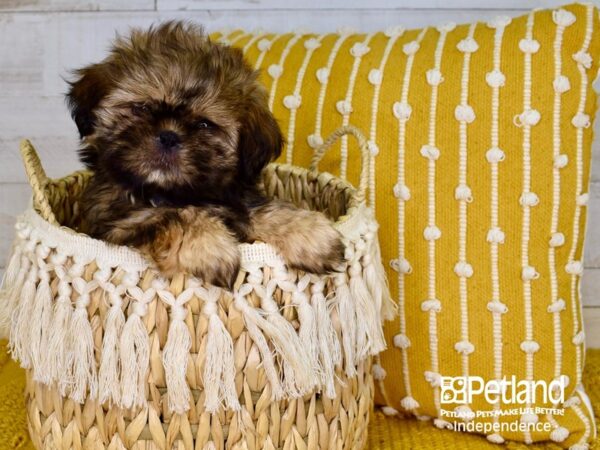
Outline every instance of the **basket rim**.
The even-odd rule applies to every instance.
[[[99,267],[113,267],[126,266],[134,270],[143,271],[152,266],[151,262],[144,258],[140,252],[131,247],[112,244],[76,231],[69,227],[54,224],[42,217],[39,212],[35,210],[32,198],[28,209],[18,217],[17,226],[30,226],[39,241],[51,248],[57,248],[70,256],[78,255],[84,259],[88,254],[90,262],[95,259]],[[372,213],[364,201],[356,202],[356,189],[349,183],[327,172],[316,172],[300,167],[287,164],[271,163],[267,169],[273,171],[279,176],[285,174],[305,175],[324,184],[335,183],[337,189],[349,190],[351,195],[347,202],[348,208],[346,214],[340,217],[332,224],[346,240],[353,241],[366,232],[369,224],[372,220]],[[253,243],[243,243],[239,245],[242,268],[254,267],[258,265],[276,267],[284,264],[284,260],[274,247],[261,241]],[[83,170],[74,172],[64,177],[49,180],[44,189],[51,189],[55,185],[76,175],[84,175],[87,171]]]

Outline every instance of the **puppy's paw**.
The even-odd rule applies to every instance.
[[[295,217],[290,222],[291,226],[287,233],[287,237],[279,241],[277,245],[288,265],[293,268],[317,274],[322,274],[339,270],[339,266],[344,262],[344,255],[345,247],[343,243],[341,234],[334,228],[329,220],[320,213],[308,212]]]
[[[290,267],[312,273],[319,274],[324,274],[333,272],[340,270],[340,266],[344,261],[344,253],[345,247],[339,235],[336,230],[332,228],[336,234],[324,239],[320,244],[308,244],[299,252],[287,250],[284,256],[287,260]]]
[[[179,264],[182,270],[199,278],[208,284],[231,290],[237,277],[240,267],[240,257],[238,247],[238,242],[230,233],[209,233],[205,232],[197,233],[191,230],[183,241],[179,253]]]
[[[240,257],[238,247],[238,241],[222,222],[208,211],[194,208],[187,208],[178,212],[177,218],[168,222],[167,226],[163,226],[152,241],[142,247],[141,250],[153,259],[163,276],[171,277],[177,273],[187,273],[202,279],[206,283],[225,288],[231,288],[237,277],[240,265]]]

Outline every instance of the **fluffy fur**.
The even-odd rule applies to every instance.
[[[291,267],[318,273],[332,271],[343,259],[343,247],[339,234],[322,214],[300,210],[282,202],[269,202],[259,189],[259,177],[264,167],[281,153],[283,141],[279,127],[268,109],[266,92],[239,50],[214,43],[195,25],[169,22],[147,31],[134,30],[129,37],[117,39],[107,59],[77,71],[66,98],[82,139],[81,160],[95,173],[82,198],[83,230],[92,236],[114,243],[136,247],[153,260],[167,277],[177,272],[191,273],[212,284],[231,288],[239,267],[238,243],[259,240],[275,245]]]

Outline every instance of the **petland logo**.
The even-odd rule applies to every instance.
[[[441,404],[471,404],[475,396],[483,395],[486,401],[490,404],[500,403],[505,404],[562,404],[565,399],[566,380],[562,378],[548,382],[541,380],[534,381],[518,380],[514,374],[511,378],[504,377],[500,380],[490,380],[486,381],[481,377],[477,376],[441,377]]]

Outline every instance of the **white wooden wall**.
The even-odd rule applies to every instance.
[[[460,23],[486,19],[501,14],[516,16],[531,8],[555,6],[568,1],[542,0],[254,0],[0,0],[0,273],[12,239],[14,218],[25,206],[30,194],[18,154],[18,141],[24,137],[30,138],[38,148],[50,176],[60,176],[80,167],[76,159],[77,133],[64,104],[63,94],[67,88],[63,79],[73,69],[101,58],[115,32],[123,31],[132,26],[146,26],[156,21],[170,18],[189,19],[204,24],[208,30],[228,28],[264,29],[272,31],[284,31],[298,28],[316,31],[334,30],[344,25],[360,31],[378,29],[397,24],[412,28],[451,21]],[[583,290],[589,346],[600,347],[600,221],[600,139],[594,145],[595,161],[592,180],[589,229],[587,238],[586,267]],[[600,121],[596,121],[596,134],[600,132]]]

